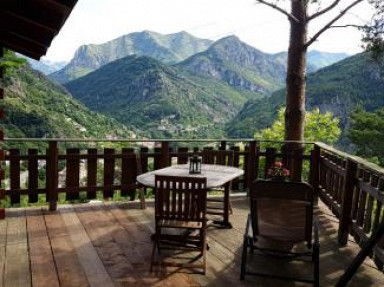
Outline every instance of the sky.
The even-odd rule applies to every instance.
[[[148,30],[165,34],[186,31],[197,37],[216,40],[229,35],[236,35],[243,41],[264,52],[275,53],[287,50],[289,37],[289,23],[286,16],[271,8],[261,4],[256,4],[256,0],[79,0],[63,28],[53,41],[44,59],[52,61],[70,61],[78,47],[85,44],[100,44],[129,33]],[[334,28],[324,33],[309,49],[330,52],[344,52],[350,54],[361,52],[361,33],[353,28]],[[364,3],[356,7],[337,23],[341,25],[348,23],[360,24],[369,19],[372,12],[370,6]],[[339,12],[340,8],[327,17],[312,21],[309,28],[309,35],[313,34]],[[340,0],[344,6],[352,2],[349,0]],[[332,0],[322,0],[324,6]],[[279,1],[288,5],[290,1]]]

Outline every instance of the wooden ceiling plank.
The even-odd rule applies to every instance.
[[[54,30],[59,30],[63,23],[66,18],[63,14],[48,8],[49,5],[38,5],[38,2],[26,1],[19,0],[7,1],[2,0],[0,3],[0,10],[1,10],[18,15],[21,18],[27,19],[33,22]]]
[[[56,33],[57,30],[51,27],[49,27],[45,25],[43,25],[37,22],[35,22],[28,18],[23,17],[17,14],[13,13],[9,11],[1,10],[0,8],[0,14],[1,18],[3,15],[6,17],[15,19],[15,21],[20,21],[30,24],[28,25],[33,25],[42,29],[43,30],[47,31],[42,33],[46,33],[49,32],[53,34]]]
[[[7,32],[0,31],[0,41],[1,39],[3,43],[11,44],[14,46],[19,47],[23,47],[23,49],[26,49],[31,51],[32,53],[37,54],[43,55],[47,52],[47,47],[40,45],[36,44],[35,42],[29,41],[29,40]]]
[[[15,18],[8,14],[4,13],[0,10],[0,30],[5,31],[9,31],[20,36],[31,40],[32,41],[42,44],[45,46],[49,46],[52,40],[55,35],[53,31],[48,31],[40,26],[36,25],[32,23],[19,18]]]
[[[39,55],[39,54],[32,51],[27,48],[16,45],[10,42],[4,41],[0,38],[0,45],[2,45],[7,48],[17,52],[34,59],[39,61],[42,55]]]

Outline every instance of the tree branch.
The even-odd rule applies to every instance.
[[[337,21],[345,15],[348,11],[361,2],[365,0],[356,0],[353,2],[339,13],[336,17],[329,22],[314,35],[305,45],[305,47],[308,47],[316,41],[319,37],[322,34],[328,29]]]
[[[328,28],[347,28],[351,27],[356,28],[362,28],[365,26],[359,25],[351,24],[348,24],[344,25],[333,25]]]
[[[264,0],[256,0],[258,3],[263,4],[272,8],[280,12],[286,16],[287,16],[289,20],[295,21],[296,23],[300,23],[300,21],[295,17],[287,11],[278,6],[277,5]]]
[[[315,13],[307,18],[307,22],[308,22],[326,13],[331,10],[339,4],[341,0],[336,0],[327,7],[322,10],[321,10],[316,13]]]

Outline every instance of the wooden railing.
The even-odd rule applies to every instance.
[[[143,172],[175,164],[188,163],[188,157],[194,154],[201,154],[202,148],[234,150],[234,166],[244,169],[245,175],[233,183],[233,190],[246,190],[253,180],[265,177],[268,169],[276,160],[280,160],[291,169],[299,170],[293,179],[309,181],[313,186],[316,194],[332,211],[340,220],[338,238],[340,246],[347,244],[349,234],[353,235],[360,245],[364,244],[383,219],[384,181],[384,170],[378,166],[359,158],[340,151],[321,143],[305,143],[307,148],[289,154],[284,150],[285,142],[273,142],[257,141],[252,139],[224,140],[83,140],[54,139],[48,140],[21,139],[7,139],[14,147],[15,142],[45,144],[48,148],[43,152],[33,149],[26,151],[13,148],[6,151],[4,157],[8,171],[5,175],[8,182],[4,189],[12,205],[20,204],[21,197],[28,196],[28,202],[48,202],[51,209],[55,209],[59,198],[64,196],[66,200],[77,200],[80,196],[90,199],[95,198],[98,192],[105,198],[113,197],[116,192],[133,200],[135,196],[135,189],[132,185],[139,170]],[[383,269],[384,257],[384,238],[376,246],[371,254],[378,267]],[[105,142],[119,143],[119,148],[104,148],[100,146]],[[153,149],[142,145],[143,142],[157,143]],[[24,173],[26,181],[25,186],[21,186],[20,179]],[[136,157],[139,157],[140,167],[136,166]],[[94,147],[83,147],[91,143]],[[65,169],[65,175],[59,178],[63,173]]]
[[[112,197],[116,191],[120,191],[122,195],[134,199],[134,191],[132,185],[139,170],[143,172],[154,169],[158,169],[176,163],[180,164],[188,162],[188,158],[194,154],[201,154],[202,149],[234,150],[234,166],[244,169],[245,176],[233,182],[233,190],[245,190],[254,179],[265,176],[269,167],[278,159],[288,163],[292,157],[300,157],[299,163],[304,160],[309,163],[311,155],[301,151],[290,156],[276,148],[260,149],[261,144],[266,145],[264,142],[247,139],[239,140],[148,140],[144,143],[157,143],[153,149],[142,145],[144,140],[108,140],[60,139],[43,140],[31,139],[7,139],[6,141],[14,146],[15,142],[34,144],[39,145],[39,149],[35,148],[24,151],[14,148],[6,150],[5,161],[9,171],[6,175],[7,183],[5,193],[10,199],[10,205],[20,204],[21,196],[28,196],[28,203],[49,202],[51,209],[55,209],[60,194],[64,194],[67,200],[75,200],[79,198],[80,192],[84,192],[87,199],[95,199],[97,191],[101,191],[104,198]],[[106,143],[118,144],[123,147],[119,149],[96,147]],[[136,167],[136,155],[140,160],[140,168]],[[86,144],[93,145],[93,147],[77,148]],[[283,146],[285,142],[273,142],[273,144]],[[21,187],[21,179],[24,178],[25,184]],[[46,150],[42,149],[41,145],[47,145]],[[66,175],[61,176],[64,170]],[[190,147],[193,143],[196,147]]]
[[[318,189],[320,197],[339,219],[339,227],[338,240],[340,245],[346,245],[350,233],[361,246],[364,245],[372,234],[383,220],[384,182],[384,169],[363,159],[339,151],[323,144],[317,142],[316,147],[320,153],[319,164],[319,182]],[[382,238],[373,250],[371,255],[377,266],[383,271],[384,257],[384,238]]]

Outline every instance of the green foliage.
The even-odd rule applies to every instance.
[[[348,135],[351,140],[353,144],[355,144],[357,149],[356,151],[357,155],[367,158],[374,162],[379,164],[384,165],[384,148],[383,144],[384,140],[384,108],[379,109],[374,112],[367,112],[360,108],[357,108],[351,115],[351,126]]]
[[[15,69],[11,79],[11,84],[5,89],[6,96],[3,103],[6,107],[6,116],[3,123],[6,136],[12,138],[26,137],[31,138],[57,137],[80,138],[96,137],[104,138],[108,136],[113,137],[129,137],[132,133],[128,127],[114,120],[91,111],[71,97],[64,88],[53,83],[39,72],[34,71],[26,65]],[[19,147],[26,147],[26,143],[14,143]],[[7,147],[12,147],[11,143],[7,141]]]
[[[346,130],[349,126],[350,118],[350,113],[358,106],[362,106],[366,111],[371,111],[384,106],[384,79],[383,74],[384,70],[384,66],[372,60],[371,56],[367,53],[362,53],[346,59],[316,72],[308,75],[306,97],[306,106],[307,110],[312,110],[319,106],[321,113],[332,112],[335,117],[339,118],[340,123],[340,127],[342,131],[339,140],[336,144],[341,148],[351,150],[350,141],[346,134]],[[255,131],[259,131],[271,125],[277,116],[277,112],[279,108],[285,105],[285,90],[283,89],[274,93],[269,97],[258,100],[249,101],[234,119],[227,124],[226,130],[230,136],[243,137],[252,135]]]
[[[339,119],[333,117],[332,113],[328,112],[329,113],[322,114],[318,108],[306,113],[304,136],[306,141],[313,142],[320,141],[329,144],[333,144],[338,140],[340,133],[339,123]],[[284,108],[281,108],[278,113],[278,117],[277,118],[270,128],[267,128],[255,134],[255,138],[264,140],[279,141],[284,141],[285,125]],[[268,143],[269,148],[272,145]]]
[[[13,69],[21,66],[25,64],[26,62],[26,60],[22,58],[16,56],[15,53],[7,49],[4,50],[4,55],[0,60],[0,67],[2,67],[9,71]]]

